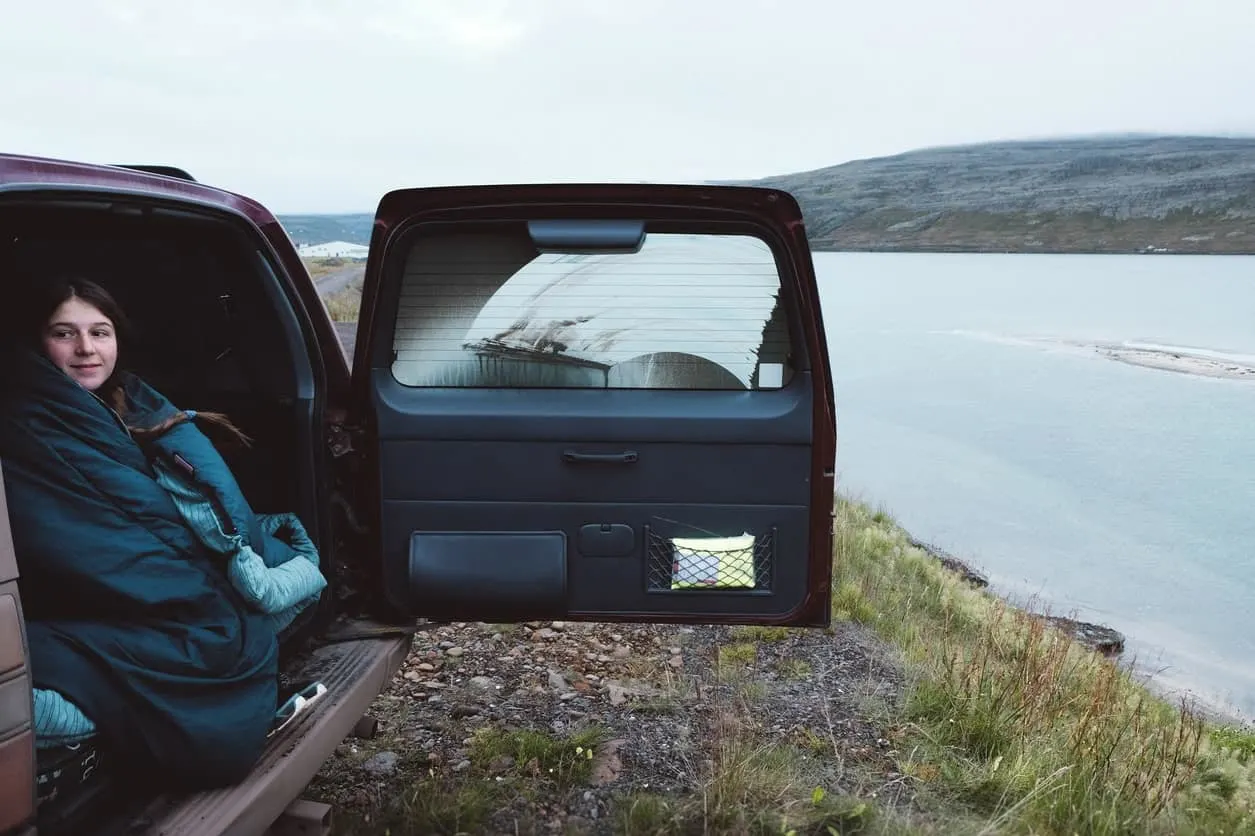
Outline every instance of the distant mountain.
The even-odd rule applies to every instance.
[[[995,143],[920,150],[895,156],[857,161],[818,170],[743,182],[782,188],[794,194],[802,206],[813,249],[819,250],[955,250],[1065,252],[1255,252],[1255,139],[1176,136],[1117,136],[1074,139]]]
[[[802,206],[813,250],[840,250],[1083,252],[1180,252],[1255,253],[1255,138],[1126,135],[1068,139],[994,143],[928,149],[751,181],[721,181],[781,188],[794,194]],[[339,241],[368,245],[373,215],[283,215],[279,219],[299,246]]]

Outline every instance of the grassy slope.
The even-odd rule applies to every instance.
[[[1242,730],[1211,727],[1183,706],[1168,705],[1134,682],[1128,672],[986,593],[967,587],[907,542],[905,533],[886,516],[850,503],[839,508],[834,609],[841,616],[867,623],[902,650],[916,676],[898,726],[913,742],[901,768],[921,781],[934,803],[995,832],[1054,833],[1254,833],[1252,772],[1255,737]]]

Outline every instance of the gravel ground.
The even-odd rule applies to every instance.
[[[815,783],[796,788],[804,798],[822,784],[826,793],[876,798],[891,805],[910,804],[909,787],[895,771],[893,743],[873,718],[902,695],[903,680],[896,658],[868,630],[843,622],[830,631],[555,622],[520,625],[450,624],[419,633],[411,656],[371,712],[380,721],[375,737],[346,739],[304,794],[335,805],[342,832],[621,833],[628,797],[645,792],[683,801],[709,792],[713,762],[728,759],[729,745],[740,750],[773,746],[789,759],[775,767],[758,760],[746,780],[757,785],[778,779],[762,770],[788,771]],[[571,740],[593,727],[599,730],[589,763],[575,782],[546,780],[506,754],[477,762],[473,735],[477,729],[533,730],[553,740]],[[493,811],[472,827],[423,823],[418,814],[398,827],[397,800],[419,785],[438,785],[445,802],[469,788],[517,783],[509,803],[492,802]]]

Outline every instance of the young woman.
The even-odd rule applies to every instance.
[[[277,631],[295,611],[310,604],[326,584],[317,570],[317,555],[295,516],[254,514],[212,444],[195,426],[204,420],[246,441],[223,415],[182,411],[121,365],[130,328],[114,298],[97,283],[73,277],[29,284],[8,312],[12,318],[0,392],[0,448],[13,537],[19,561],[41,744],[73,744],[91,736],[113,760],[163,786],[203,789],[239,782],[261,754],[277,708]]]
[[[38,326],[42,350],[53,363],[80,386],[98,396],[124,418],[132,406],[126,400],[124,384],[125,374],[118,365],[120,336],[129,335],[130,326],[120,307],[109,292],[98,284],[87,279],[63,277],[31,289],[25,305],[28,323]],[[249,440],[221,414],[201,412],[197,417],[223,428],[244,444]],[[167,425],[130,428],[142,436],[158,434],[170,425],[189,417],[185,412],[175,412]]]

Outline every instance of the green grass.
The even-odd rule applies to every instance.
[[[758,646],[752,642],[739,642],[718,646],[715,662],[715,675],[718,680],[724,682],[732,682],[741,680],[752,674],[752,668],[757,660]]]
[[[348,260],[337,257],[315,258],[306,257],[301,259],[312,278],[317,279],[324,275],[331,273],[345,266],[350,263]]]
[[[806,679],[812,675],[813,671],[810,663],[803,659],[783,659],[776,663],[776,668],[780,675],[789,680],[802,680]]]
[[[731,631],[732,636],[740,641],[751,642],[757,641],[768,642],[778,642],[787,639],[793,631],[786,627],[751,625],[734,627]]]
[[[742,666],[751,664],[757,659],[757,646],[751,642],[739,642],[732,644],[724,645],[719,648],[718,654],[719,664],[727,666]]]
[[[976,829],[1013,833],[1254,833],[1252,773],[1244,762],[1255,747],[1249,731],[1209,729],[1200,715],[1160,699],[1135,682],[1126,669],[1087,650],[1032,616],[1010,608],[988,593],[968,587],[907,541],[906,534],[887,517],[855,503],[839,503],[834,570],[834,610],[839,617],[867,624],[901,650],[913,678],[900,718],[902,772],[915,778],[935,804],[947,805]]]
[[[562,789],[586,782],[590,776],[595,750],[606,738],[605,733],[597,728],[584,729],[568,737],[559,737],[540,731],[522,729],[506,731],[496,728],[486,727],[475,730],[468,755],[474,767],[486,772],[502,764],[519,775],[553,783]]]
[[[1245,764],[1255,755],[1255,734],[1252,730],[1238,728],[1230,726],[1217,726],[1209,730],[1209,737],[1211,742],[1216,748],[1227,751],[1235,757],[1240,763]]]
[[[361,287],[353,284],[350,285],[337,292],[323,298],[324,303],[333,321],[338,322],[356,322],[359,316],[361,297]]]
[[[355,814],[337,815],[333,831],[338,836],[439,836],[482,832],[492,814],[503,802],[502,792],[492,784],[465,783],[430,776],[403,789],[382,810],[372,815]]]
[[[518,797],[534,800],[542,794],[559,794],[589,782],[597,748],[607,739],[604,730],[591,726],[564,737],[537,730],[484,727],[474,732],[468,749],[469,769],[451,773],[412,758],[403,757],[398,770],[400,787],[371,812],[337,816],[334,832],[339,836],[365,836],[370,833],[391,836],[426,836],[430,834],[461,834],[485,832],[492,815]]]
[[[801,750],[784,744],[752,744],[736,734],[720,735],[712,747],[705,774],[701,775],[693,792],[670,796],[645,793],[619,799],[614,820],[615,832],[624,836],[663,836],[667,834],[753,834],[765,836],[862,833],[879,824],[876,805],[841,796],[830,796],[816,784]]]

